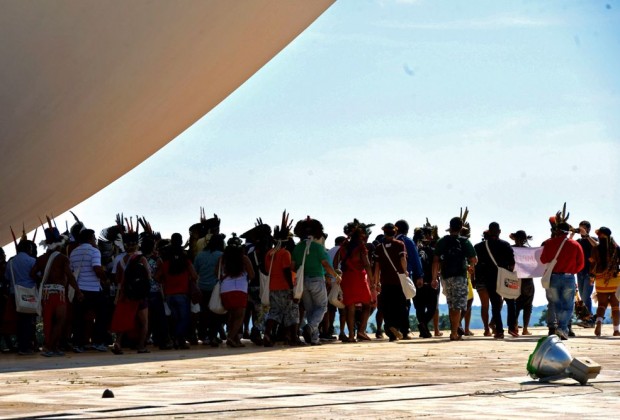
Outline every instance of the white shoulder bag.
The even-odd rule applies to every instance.
[[[211,295],[208,306],[210,311],[216,314],[222,315],[227,313],[226,309],[223,305],[221,298],[221,278],[220,280],[222,269],[222,264],[220,259],[218,269],[218,280],[217,280]]]
[[[39,304],[38,300],[39,294],[36,285],[34,287],[30,288],[16,284],[13,268],[13,259],[9,263],[15,295],[16,310],[18,313],[33,314],[37,314],[37,308]]]
[[[486,248],[489,256],[497,268],[496,292],[505,299],[515,299],[519,297],[521,293],[521,281],[515,272],[499,267],[491,252],[487,241],[485,241]]]
[[[383,250],[386,256],[390,262],[392,266],[397,273],[401,284],[402,289],[406,299],[411,299],[415,297],[416,293],[416,289],[411,278],[406,273],[402,273],[398,272],[385,247],[382,243]]]
[[[310,246],[312,239],[308,238],[306,241],[306,245],[302,259],[302,263],[299,267],[296,272],[296,281],[294,289],[294,299],[300,299],[303,294],[304,273],[306,256],[308,255]]]
[[[260,265],[257,257],[257,253],[255,250],[254,255],[254,259],[257,266],[259,276],[260,284],[260,291],[259,293],[260,297],[262,306],[269,306],[269,289],[271,269],[271,264],[270,267],[269,274],[265,275],[260,269]],[[273,252],[271,260],[272,265],[275,256],[275,252]]]

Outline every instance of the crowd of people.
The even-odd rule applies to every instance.
[[[421,339],[440,335],[438,307],[440,292],[445,294],[449,310],[450,342],[473,334],[469,327],[474,291],[480,296],[484,336],[503,339],[506,332],[513,337],[532,334],[529,330],[535,287],[533,278],[521,278],[518,298],[505,298],[498,286],[498,272],[515,270],[515,247],[528,247],[531,239],[523,229],[510,234],[513,245],[501,239],[500,224],[491,222],[481,242],[472,245],[467,210],[449,221],[448,233],[441,238],[437,227],[427,222],[413,230],[412,236],[406,220],[384,223],[379,234],[371,241],[372,225],[353,219],[328,250],[322,222],[309,217],[293,224],[287,212],[273,229],[259,218],[254,227],[241,235],[233,234],[228,238],[220,232],[220,218],[206,218],[202,209],[200,221],[190,227],[187,242],[179,232],[164,240],[144,218],[127,219],[117,214],[116,223],[97,234],[76,217],[76,223],[62,235],[51,219],[43,224],[45,253],[39,256],[37,244],[23,234],[19,241],[15,237],[16,255],[7,262],[3,250],[0,255],[2,287],[0,303],[0,337],[5,349],[22,355],[63,356],[67,350],[79,353],[89,350],[121,354],[129,348],[147,354],[151,345],[162,349],[186,349],[193,345],[244,347],[250,341],[256,345],[270,347],[279,342],[292,346],[315,345],[337,340],[347,343],[372,340],[367,331],[370,316],[374,313],[376,322],[375,338],[393,341],[413,339],[409,314],[413,302]],[[565,210],[550,218],[552,236],[543,242],[540,261],[552,268],[546,285],[548,332],[566,340],[571,336],[574,311],[586,327],[594,327],[594,335],[601,336],[605,311],[610,305],[614,336],[620,336],[620,317],[618,296],[620,255],[618,246],[607,227],[596,229],[596,237],[590,236],[590,222],[582,221],[576,229],[568,224]],[[415,297],[408,300],[404,291],[407,276],[415,287]],[[43,342],[39,344],[35,327],[40,319],[43,329]],[[501,314],[504,304],[508,307],[505,324]],[[335,323],[338,310],[340,322],[337,337]],[[27,304],[34,299],[36,310]],[[593,295],[599,306],[593,308]]]

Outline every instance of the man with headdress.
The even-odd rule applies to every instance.
[[[44,337],[45,343],[42,356],[48,357],[65,355],[60,348],[60,342],[66,325],[67,313],[66,289],[69,284],[76,290],[76,297],[78,301],[83,299],[82,293],[78,290],[78,286],[70,267],[69,257],[60,252],[64,247],[68,238],[59,234],[58,229],[50,224],[48,228],[44,229],[45,239],[39,244],[46,248],[46,253],[40,256],[31,270],[31,277],[35,278],[41,289],[41,299]]]
[[[210,239],[206,247],[200,252],[196,256],[194,260],[194,267],[198,275],[198,285],[202,293],[201,310],[198,328],[199,337],[203,340],[203,344],[207,344],[217,348],[220,341],[216,336],[225,322],[223,315],[217,314],[213,312],[209,309],[209,303],[214,289],[218,280],[217,274],[218,268],[217,264],[224,251],[225,243],[225,234],[214,234]]]
[[[5,276],[9,284],[11,299],[15,300],[15,291],[14,286],[18,285],[29,288],[33,288],[36,284],[30,273],[35,263],[35,254],[36,246],[33,241],[28,240],[24,232],[19,243],[16,243],[16,248],[17,254],[8,261]],[[17,312],[17,334],[18,354],[23,355],[29,355],[33,354],[36,347],[35,328],[36,314],[24,313]]]
[[[409,231],[409,223],[405,220],[401,219],[396,222],[395,226],[398,232],[395,239],[404,242],[407,253],[407,270],[409,277],[413,280],[414,284],[419,284],[423,283],[424,273],[422,267],[418,250],[412,239],[407,236]],[[407,331],[402,338],[410,340],[411,336]],[[411,305],[411,301],[407,299],[408,313]]]
[[[620,265],[620,248],[611,235],[611,230],[606,227],[601,227],[595,231],[598,238],[598,243],[593,238],[589,239],[592,246],[592,276],[595,284],[598,301],[598,307],[596,313],[595,335],[600,337],[601,333],[603,319],[607,306],[611,306],[612,323],[613,323],[613,336],[620,336],[620,304],[616,292],[620,286],[620,277],[619,273]]]
[[[190,226],[188,242],[189,246],[188,253],[188,257],[193,261],[196,255],[206,247],[212,235],[219,234],[220,232],[220,225],[221,221],[215,213],[212,218],[207,219],[205,213],[204,208],[201,207],[200,212],[200,222]]]
[[[264,259],[264,265],[269,275],[269,311],[267,315],[263,342],[265,347],[270,347],[274,345],[276,326],[280,325],[285,328],[288,344],[292,346],[303,345],[298,336],[299,322],[299,304],[294,300],[293,291],[293,278],[291,270],[292,258],[287,246],[292,221],[288,222],[288,215],[284,212],[281,225],[274,228],[275,247],[268,251]]]
[[[448,305],[451,328],[450,341],[461,340],[462,337],[458,330],[461,320],[461,312],[467,309],[468,286],[467,277],[467,271],[473,272],[477,259],[474,248],[468,239],[459,235],[464,224],[461,217],[455,217],[450,220],[449,229],[449,234],[440,239],[437,244],[433,261],[433,280],[436,280],[441,272]]]
[[[327,292],[325,274],[326,272],[336,278],[339,283],[341,279],[332,266],[324,246],[320,242],[325,236],[321,222],[308,216],[305,220],[299,221],[296,225],[293,233],[301,239],[294,249],[292,255],[291,269],[296,273],[303,264],[303,301],[307,323],[302,329],[304,340],[310,345],[320,345],[318,327],[327,309]]]
[[[91,229],[86,229],[81,231],[78,238],[79,246],[73,250],[69,258],[72,272],[79,271],[77,278],[77,284],[84,297],[82,301],[75,302],[73,338],[74,352],[82,353],[87,345],[99,351],[107,351],[105,344],[107,332],[107,325],[105,321],[105,297],[103,291],[109,282],[101,263],[101,253],[97,247],[95,232]]]
[[[564,221],[557,224],[552,237],[544,242],[543,249],[540,260],[544,264],[551,262],[557,254],[557,259],[551,275],[550,285],[546,292],[548,303],[548,312],[555,315],[558,325],[554,333],[564,340],[568,339],[568,332],[574,308],[574,302],[576,287],[575,274],[582,270],[584,265],[584,257],[582,248],[577,242],[568,237],[571,225]]]
[[[151,272],[148,262],[139,250],[138,242],[139,238],[138,232],[133,230],[133,223],[128,224],[128,228],[122,236],[124,248],[127,252],[117,264],[115,280],[117,287],[117,300],[113,319],[109,329],[117,334],[112,350],[114,354],[122,354],[122,344],[124,332],[136,331],[138,353],[148,353],[149,351],[146,347],[148,328],[148,308],[151,277]]]
[[[467,306],[466,310],[462,312],[461,317],[461,321],[464,322],[464,326],[457,329],[458,333],[469,336],[475,335],[470,330],[470,325],[473,302],[474,298],[472,277],[476,278],[468,269],[467,273],[468,289],[467,302]],[[469,223],[465,221],[466,215],[465,218],[461,216],[463,223],[463,228],[461,229],[460,236],[467,238],[469,240],[471,236],[471,231]]]
[[[384,235],[383,243],[377,246],[374,253],[375,264],[373,278],[380,293],[379,305],[384,317],[385,331],[391,341],[397,341],[403,338],[409,331],[409,324],[407,300],[402,289],[399,274],[407,273],[407,252],[403,242],[395,239],[398,230],[393,223],[386,223],[382,228]]]
[[[523,311],[523,326],[522,335],[531,335],[528,328],[533,308],[533,301],[535,293],[535,287],[533,282],[533,278],[521,278],[521,291],[520,295],[516,300],[516,306],[515,325],[511,327],[518,331],[518,321],[520,312]],[[514,241],[513,247],[529,247],[529,241],[533,238],[526,234],[525,230],[518,230],[518,231],[509,235],[510,239]]]

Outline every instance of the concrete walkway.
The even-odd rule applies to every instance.
[[[613,337],[594,338],[592,329],[575,328],[578,336],[564,343],[574,357],[587,356],[603,366],[602,373],[585,387],[570,379],[546,385],[532,380],[526,375],[526,363],[538,340],[546,330],[534,328],[535,336],[495,340],[481,336],[481,331],[461,342],[450,342],[447,338],[419,339],[390,343],[386,341],[293,348],[278,346],[271,349],[256,347],[250,343],[243,349],[213,348],[194,346],[191,350],[157,351],[139,355],[129,351],[119,357],[109,353],[69,354],[65,357],[49,359],[37,356],[0,355],[0,418],[65,419],[90,418],[201,418],[211,417],[403,418],[420,416],[442,418],[525,418],[555,416],[587,418],[610,416],[610,408],[620,406],[620,338]],[[104,389],[113,390],[114,399],[101,399]]]

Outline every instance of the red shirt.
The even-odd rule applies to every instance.
[[[557,262],[553,269],[553,273],[568,273],[575,274],[581,271],[584,266],[584,256],[582,248],[579,243],[574,240],[567,238],[565,243],[558,257]],[[553,260],[565,236],[561,236],[552,238],[545,241],[540,259],[542,263],[548,263]]]
[[[179,274],[169,274],[170,261],[164,261],[162,268],[165,274],[163,284],[163,288],[165,296],[176,294],[188,294],[190,290],[189,286],[190,276],[188,269]],[[187,260],[187,264],[190,264],[189,260]]]
[[[292,289],[284,275],[284,270],[291,267],[291,253],[285,249],[279,249],[273,258],[273,268],[271,265],[272,257],[275,250],[271,249],[266,255],[265,260],[265,267],[268,273],[271,268],[270,281],[270,291],[283,290],[288,290]]]

